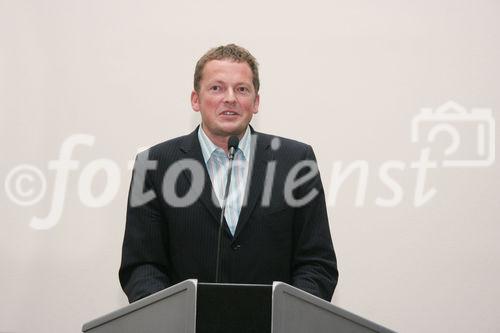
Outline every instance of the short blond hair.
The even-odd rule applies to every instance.
[[[196,64],[194,76],[194,88],[196,92],[199,92],[203,69],[206,63],[212,60],[221,60],[228,59],[237,62],[244,62],[248,64],[252,72],[253,76],[252,80],[255,91],[258,93],[260,85],[258,70],[258,64],[254,56],[246,49],[235,44],[228,44],[223,46],[219,46],[211,49],[200,58]]]

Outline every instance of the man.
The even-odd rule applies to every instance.
[[[195,70],[194,87],[191,97],[192,108],[201,114],[201,125],[190,134],[161,143],[138,155],[133,174],[129,198],[121,267],[119,274],[121,285],[131,302],[144,297],[189,278],[195,278],[203,282],[214,282],[219,224],[228,168],[227,145],[230,136],[236,136],[241,140],[235,154],[230,191],[224,216],[221,244],[220,282],[231,283],[270,284],[274,281],[283,281],[330,302],[338,277],[337,265],[329,228],[323,188],[311,146],[294,141],[256,132],[249,125],[253,115],[259,111],[259,79],[256,59],[246,50],[233,44],[209,50],[198,62]]]

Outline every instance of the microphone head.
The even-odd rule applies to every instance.
[[[236,136],[231,136],[228,141],[228,149],[229,151],[232,147],[235,151],[238,147],[239,143],[239,138]]]

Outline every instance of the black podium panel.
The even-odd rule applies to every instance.
[[[243,288],[242,285],[198,283],[197,300],[196,333],[210,333],[214,332],[225,333],[233,332],[248,333],[271,333],[272,286],[268,285],[248,285]]]

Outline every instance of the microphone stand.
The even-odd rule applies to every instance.
[[[218,233],[217,250],[216,268],[215,283],[220,283],[220,273],[221,265],[220,261],[221,253],[221,242],[223,225],[226,205],[227,199],[229,192],[230,184],[231,180],[232,170],[233,163],[235,151],[236,150],[234,146],[230,146],[228,152],[229,150],[229,163],[227,175],[227,180],[224,194],[221,206],[221,211],[219,227]]]

